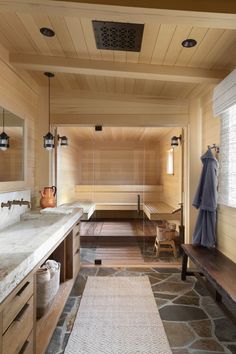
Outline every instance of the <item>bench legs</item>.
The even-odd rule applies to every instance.
[[[186,280],[187,273],[187,269],[188,257],[186,253],[183,253],[182,264],[181,280],[184,281]]]
[[[217,290],[215,293],[215,301],[221,303],[222,301],[222,296]]]

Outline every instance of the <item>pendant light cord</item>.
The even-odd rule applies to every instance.
[[[5,111],[3,108],[3,131],[4,133],[5,123]]]
[[[49,133],[50,131],[50,76],[48,76],[48,107],[49,121]]]

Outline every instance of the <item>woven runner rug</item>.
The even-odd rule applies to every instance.
[[[155,301],[151,288],[149,280],[147,276],[139,277],[88,277],[86,285],[71,335],[64,354],[150,354],[172,354],[163,326]]]

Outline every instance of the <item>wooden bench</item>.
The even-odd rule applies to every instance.
[[[180,212],[173,214],[173,207],[163,202],[154,202],[156,203],[150,202],[145,202],[143,205],[143,210],[147,217],[151,220],[162,220],[166,219],[171,220],[175,220],[179,218],[180,218]]]
[[[222,303],[221,305],[222,297],[234,304],[236,304],[236,264],[215,248],[211,249],[199,246],[194,246],[190,244],[185,244],[181,246],[184,252],[182,263],[182,272],[181,277],[184,282],[188,275],[195,275],[201,279],[203,274],[215,290],[215,297],[216,301],[220,303],[222,308],[229,314],[229,312]],[[187,270],[188,258],[197,266],[197,270],[191,271]]]

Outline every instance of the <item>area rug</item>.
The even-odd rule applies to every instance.
[[[167,354],[172,354],[163,326],[155,301],[151,288],[149,280],[147,276],[139,277],[88,277],[86,285],[72,332],[65,350],[65,354]]]

